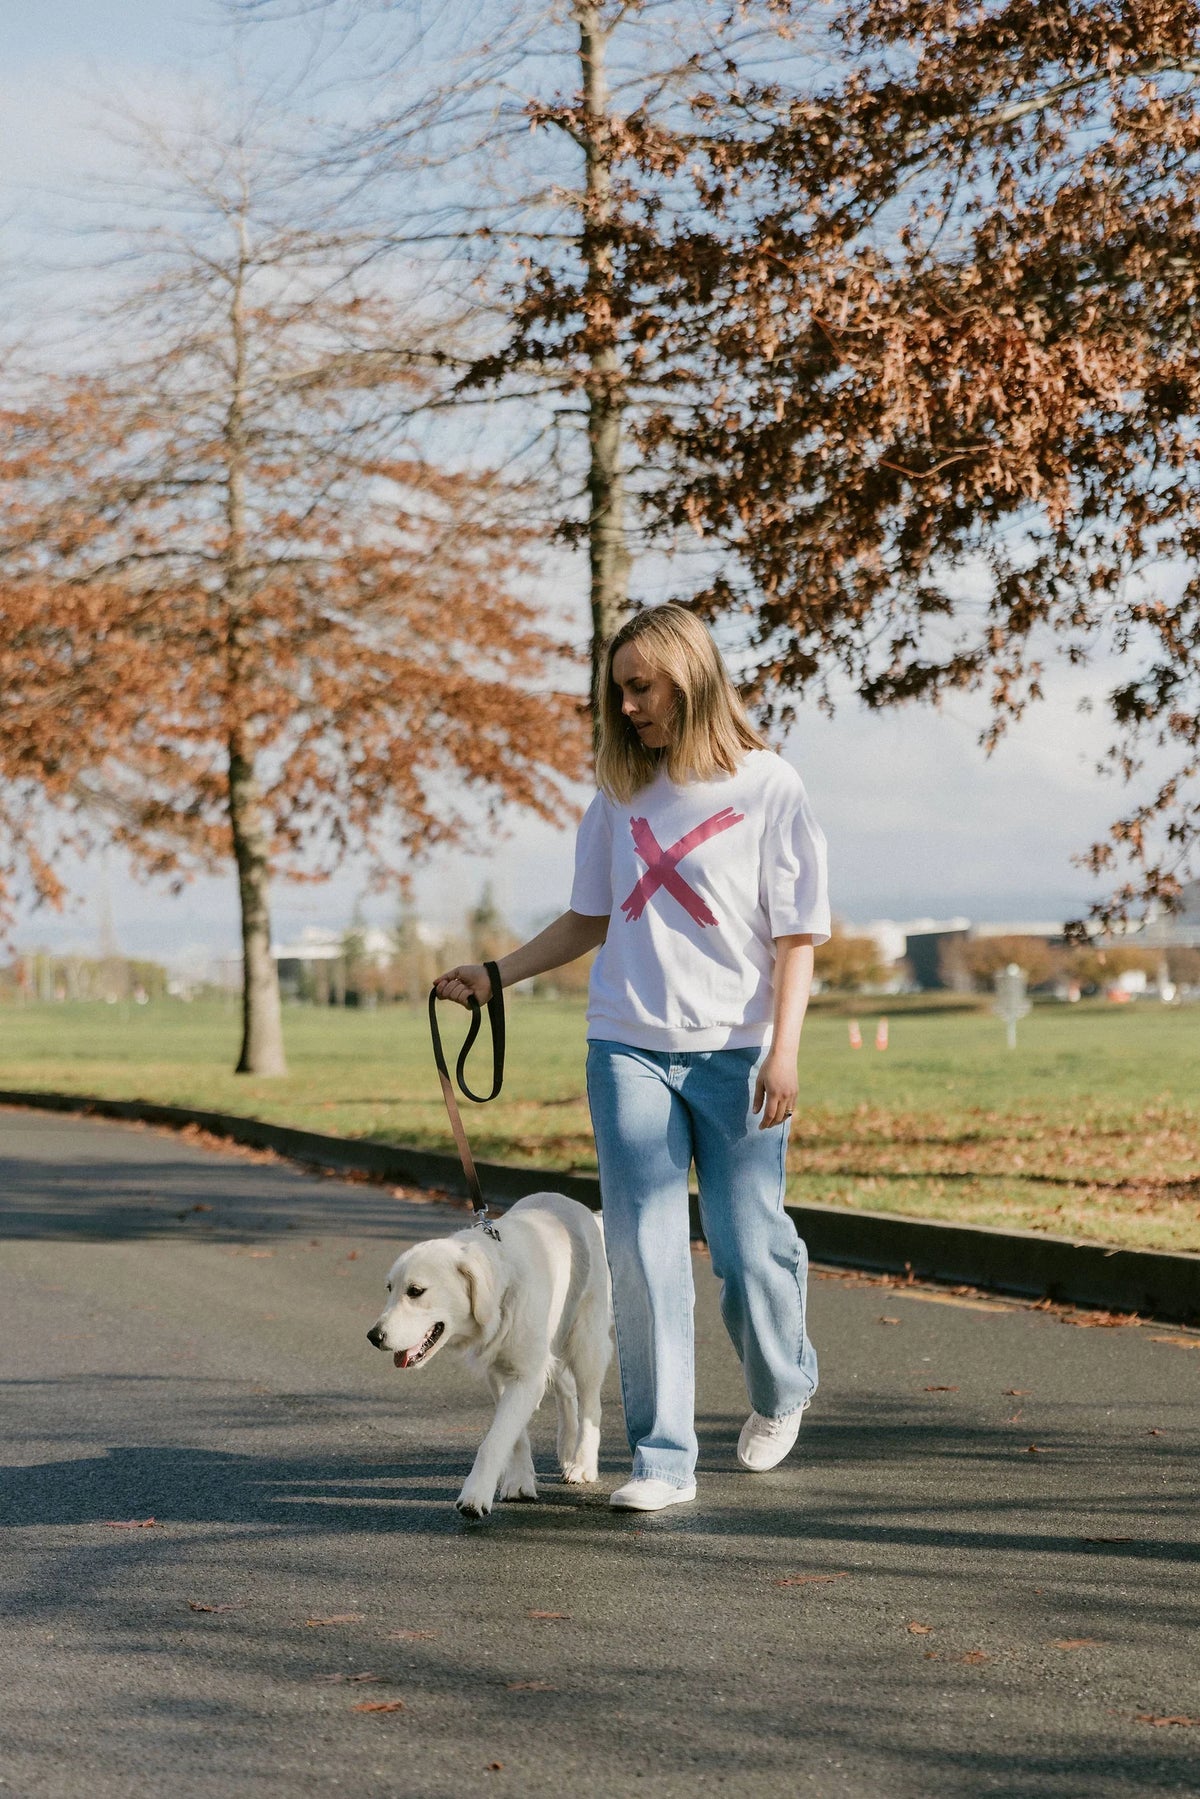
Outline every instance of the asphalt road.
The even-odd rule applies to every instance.
[[[464,1526],[451,1503],[487,1419],[482,1397],[446,1358],[407,1378],[365,1342],[391,1256],[404,1242],[462,1226],[462,1213],[146,1129],[0,1111],[0,1344],[4,1402],[0,1791],[38,1799],[266,1799],[270,1796],[657,1795],[1135,1795],[1200,1793],[1200,1661],[1197,1487],[1200,1339],[1173,1327],[1083,1328],[1045,1310],[833,1277],[813,1280],[811,1314],[824,1380],[793,1458],[769,1475],[738,1472],[733,1449],[746,1405],[705,1260],[697,1256],[701,1460],[699,1504],[652,1517],[609,1513],[605,1496],[627,1473],[615,1383],[610,1382],[600,1490],[584,1495],[546,1482],[540,1506],[501,1507],[485,1528]],[[548,1407],[534,1449],[550,1472]]]

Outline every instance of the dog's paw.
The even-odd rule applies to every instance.
[[[499,1499],[504,1502],[536,1502],[539,1498],[535,1479],[530,1475],[523,1475],[506,1478],[502,1483],[499,1492]]]
[[[491,1501],[478,1494],[471,1494],[464,1488],[455,1502],[456,1509],[463,1518],[469,1522],[481,1522],[490,1515],[492,1507]]]
[[[598,1465],[572,1459],[563,1465],[561,1471],[561,1478],[564,1483],[573,1484],[594,1484],[598,1479]]]

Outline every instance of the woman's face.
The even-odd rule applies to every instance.
[[[670,723],[678,694],[673,681],[646,660],[635,641],[621,645],[612,661],[612,679],[621,695],[621,710],[643,745],[652,749],[666,748],[670,740]]]

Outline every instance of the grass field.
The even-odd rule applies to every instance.
[[[863,1012],[864,1050],[849,1049],[846,1017],[816,1010],[806,1024],[789,1165],[792,1197],[938,1218],[1036,1228],[1134,1246],[1200,1250],[1200,1011],[1087,1004],[1038,1009],[1021,1026],[1017,1051],[1006,1049],[1003,1027],[986,1012],[891,1012],[891,1046],[884,1054],[870,1048],[875,1020]],[[284,1015],[291,1075],[279,1082],[232,1075],[239,1025],[234,1005],[164,1003],[140,1007],[70,1004],[5,1008],[0,1014],[0,1085],[203,1106],[348,1135],[453,1149],[430,1054],[423,1007],[362,1012],[295,1007]],[[584,1022],[579,1004],[516,1000],[511,1007],[508,1079],[502,1099],[486,1109],[464,1106],[473,1145],[481,1158],[585,1171],[596,1166],[583,1094]],[[458,1014],[445,1007],[444,1031],[457,1045]],[[482,1056],[474,1084],[486,1081]]]

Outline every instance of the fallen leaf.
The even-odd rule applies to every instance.
[[[916,1622],[910,1622],[906,1627],[908,1633],[915,1635],[925,1635],[932,1634],[932,1627],[927,1624]]]
[[[546,1621],[569,1621],[571,1615],[553,1611],[531,1610],[526,1614],[531,1620]]]
[[[151,1518],[114,1521],[104,1521],[104,1527],[120,1529],[143,1529],[155,1527],[157,1522],[155,1518]]]
[[[558,1690],[553,1684],[543,1680],[530,1680],[507,1683],[506,1690],[513,1691],[554,1691]]]
[[[964,1653],[960,1659],[966,1665],[978,1665],[987,1662],[990,1658],[988,1653],[981,1650],[974,1650]]]
[[[350,1708],[353,1713],[391,1713],[405,1710],[405,1703],[401,1698],[391,1700],[369,1701],[356,1703]]]
[[[1033,1455],[1044,1453],[1040,1446],[1032,1444],[1027,1447],[1025,1453]]]
[[[899,1325],[901,1321],[897,1318],[889,1316],[881,1315],[879,1318],[879,1322],[884,1325]]]
[[[779,1587],[790,1587],[815,1583],[827,1583],[850,1577],[848,1571],[802,1574],[776,1579],[773,1584]]]
[[[1005,1421],[1011,1425],[1022,1420],[1023,1414],[1023,1409],[1017,1409],[1018,1411]]]
[[[1135,1714],[1136,1721],[1157,1727],[1171,1726],[1190,1727],[1200,1727],[1200,1718],[1183,1715],[1171,1715]]]
[[[497,1761],[487,1763],[487,1771],[499,1771],[503,1769],[504,1763]]]
[[[966,1298],[954,1293],[933,1292],[928,1290],[910,1289],[905,1287],[901,1296],[915,1301],[945,1305],[978,1311],[991,1312],[1010,1312],[1016,1308],[1001,1302],[978,1298]]]
[[[930,1385],[925,1387],[925,1392],[956,1392],[960,1390],[958,1386],[946,1385]]]
[[[1159,1335],[1151,1337],[1152,1342],[1168,1344],[1188,1349],[1200,1349],[1200,1336],[1194,1337],[1187,1337],[1176,1335]]]
[[[377,1682],[383,1677],[373,1672],[350,1673],[337,1672],[313,1676],[315,1684],[356,1684]]]
[[[1049,1645],[1057,1649],[1067,1651],[1098,1644],[1102,1640],[1086,1638],[1056,1640]]]
[[[398,1641],[430,1640],[438,1637],[441,1633],[437,1630],[419,1629],[399,1629],[386,1633],[385,1640]]]
[[[305,1625],[311,1628],[353,1623],[364,1621],[365,1614],[357,1612],[350,1612],[320,1617],[310,1617],[305,1620]]]
[[[1147,1430],[1146,1434],[1153,1436],[1160,1436],[1165,1433],[1160,1428],[1152,1427]]]
[[[1005,1389],[1002,1396],[1017,1396],[1022,1397],[1027,1396],[1031,1396],[1032,1390],[1012,1389]]]
[[[349,1261],[358,1259],[359,1253],[356,1249],[348,1253],[345,1259]]]
[[[1127,1543],[1133,1541],[1133,1537],[1126,1535],[1098,1535],[1094,1536],[1086,1536],[1080,1540],[1087,1542],[1105,1544],[1114,1544]]]
[[[1138,1325],[1141,1321],[1136,1313],[1124,1314],[1108,1312],[1095,1312],[1066,1317],[1063,1321],[1080,1328],[1118,1328]]]
[[[924,1659],[940,1659],[940,1652],[935,1650],[928,1650],[924,1652]]]
[[[190,1610],[197,1613],[214,1614],[225,1613],[244,1608],[244,1602],[231,1602],[211,1604],[188,1599],[187,1604]]]

